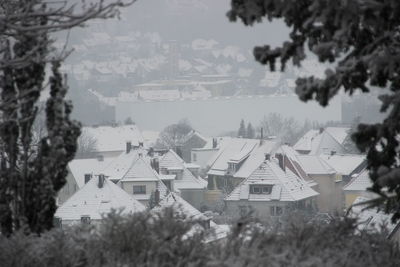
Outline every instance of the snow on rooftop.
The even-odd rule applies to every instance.
[[[107,179],[104,180],[103,188],[98,187],[98,177],[92,179],[71,197],[60,207],[56,211],[55,216],[60,218],[63,220],[67,220],[80,221],[81,216],[89,216],[93,220],[98,220],[102,218],[102,215],[109,213],[113,209],[123,209],[121,214],[127,214],[146,210],[144,206],[123,190],[112,182]]]
[[[125,151],[127,142],[131,142],[132,146],[139,146],[139,143],[144,143],[144,139],[137,125],[124,125],[120,126],[109,126],[87,127],[83,127],[82,132],[86,135],[95,139],[96,139],[96,150],[100,152],[113,151]]]
[[[260,158],[264,159],[265,155],[262,155],[264,149],[265,153],[272,149],[274,142],[263,140],[264,144],[260,146],[264,148],[258,148],[260,145],[260,140],[256,139],[234,138],[230,138],[221,143],[219,151],[215,153],[208,163],[210,167],[209,174],[221,175],[221,174],[226,172],[228,168],[228,162],[239,162],[247,157],[251,157],[251,154],[255,151],[257,151],[257,155],[252,156],[253,160],[246,160],[246,161],[242,167],[243,171],[239,170],[238,172],[240,176],[246,178],[257,166],[252,166],[255,164],[260,164],[259,160],[255,160]],[[250,163],[246,164],[247,161]]]
[[[322,159],[319,156],[315,155],[298,155],[297,157],[307,174],[311,175],[322,174],[333,174],[337,172]]]
[[[68,167],[76,182],[79,188],[82,188],[85,184],[84,180],[84,175],[87,174],[97,175],[98,174],[108,166],[114,159],[112,158],[103,158],[102,160],[90,158],[91,159],[75,159],[70,162],[69,161]]]
[[[105,175],[110,179],[114,181],[118,181],[123,178],[131,167],[137,160],[139,158],[139,154],[143,154],[142,155],[145,159],[149,161],[150,160],[146,157],[145,158],[146,153],[146,151],[142,149],[134,149],[136,150],[131,150],[129,153],[123,152],[108,165],[107,168],[103,169],[102,172]]]
[[[231,201],[245,200],[252,201],[297,201],[318,195],[318,193],[311,188],[306,181],[299,177],[289,170],[284,171],[279,167],[277,163],[271,160],[267,160],[262,163],[251,175],[235,188],[229,196],[224,200]],[[251,194],[250,189],[250,185],[272,185],[272,190],[270,194]]]
[[[368,189],[366,188],[372,187],[372,183],[369,177],[369,173],[367,169],[364,169],[361,173],[354,176],[344,188],[345,191],[365,191]]]
[[[337,173],[344,175],[349,175],[358,167],[366,161],[366,156],[364,155],[348,154],[336,154],[332,155],[328,154],[321,154],[320,157],[324,160],[332,167],[336,170]]]
[[[174,185],[175,189],[179,190],[186,189],[203,189],[207,187],[207,183],[204,179],[196,177],[191,173],[189,169],[185,165],[187,164],[172,150],[170,150],[159,160],[159,164],[161,172],[165,169],[178,168],[182,171],[182,178],[174,180]]]

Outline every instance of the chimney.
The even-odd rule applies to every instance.
[[[139,144],[139,147],[143,147],[144,145],[144,143],[142,142],[137,143]]]
[[[92,174],[84,174],[84,180],[85,184],[89,182],[92,177]]]
[[[212,147],[212,148],[216,148],[217,146],[217,140],[218,139],[214,138],[213,138],[212,142],[213,140]]]
[[[319,132],[321,135],[324,130],[324,128],[322,126],[319,130]]]
[[[261,127],[260,140],[263,140],[264,139],[263,132],[263,127]]]
[[[285,170],[284,155],[280,153],[278,153],[275,155],[278,160],[279,164],[279,166],[284,172]]]
[[[157,188],[155,191],[154,197],[155,195],[155,204],[158,205],[160,201],[160,192]]]
[[[334,151],[333,149],[330,153],[331,156],[335,155],[336,153],[335,149]]]
[[[150,164],[153,169],[158,173],[159,173],[159,162],[157,158],[155,158],[151,160]]]
[[[129,141],[127,142],[126,143],[126,153],[129,153],[131,151],[132,147],[132,143]]]
[[[105,176],[104,174],[100,174],[98,177],[98,188],[103,188],[105,180]]]
[[[265,156],[265,160],[268,161],[270,160],[271,155],[268,153],[266,153]]]
[[[97,160],[101,162],[104,161],[104,156],[102,155],[97,155]]]

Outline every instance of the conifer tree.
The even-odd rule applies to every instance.
[[[57,193],[66,183],[67,165],[77,150],[77,139],[80,133],[80,124],[70,119],[72,106],[65,98],[68,89],[65,79],[59,70],[62,61],[69,53],[58,53],[52,48],[53,41],[51,33],[75,27],[92,18],[106,18],[116,15],[116,7],[126,5],[120,0],[106,3],[102,1],[92,5],[84,5],[78,10],[64,2],[51,2],[43,0],[16,0],[3,2],[0,6],[0,106],[1,111],[0,122],[0,228],[1,234],[6,235],[19,231],[40,233],[53,227],[53,218],[56,208],[55,200]],[[51,77],[49,81],[50,96],[47,100],[45,109],[46,133],[38,138],[33,138],[33,125],[38,115],[38,104],[40,95],[47,83],[45,79],[46,67],[51,65]]]
[[[247,134],[246,132],[246,128],[244,120],[242,119],[240,123],[240,126],[238,132],[238,137],[240,137],[245,138]]]
[[[246,132],[246,138],[253,139],[255,136],[255,130],[251,123],[248,123],[247,129]]]

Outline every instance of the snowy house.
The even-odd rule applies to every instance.
[[[137,125],[123,125],[121,126],[109,126],[87,127],[83,127],[82,131],[82,135],[86,138],[92,138],[96,141],[95,144],[95,151],[92,155],[95,157],[100,155],[104,157],[115,157],[121,154],[121,152],[139,147],[144,147],[144,139],[140,130]]]
[[[167,153],[162,156],[159,160],[159,171],[160,177],[171,191],[178,192],[181,196],[183,198],[196,208],[200,208],[204,203],[204,193],[207,186],[207,182],[203,179],[194,175],[195,171],[197,167],[193,164],[188,164],[183,161],[173,150],[169,150]]]
[[[128,152],[124,152],[106,167],[102,172],[107,178],[120,186],[125,191],[145,205],[149,205],[150,199],[157,189],[161,198],[165,195],[168,189],[161,180],[158,174],[151,166],[151,158],[147,156],[146,150],[139,148]]]
[[[196,221],[199,225],[191,231],[208,231],[205,242],[211,242],[220,240],[225,238],[228,234],[228,230],[223,226],[217,224],[194,207],[177,194],[172,192],[170,192],[167,196],[156,205],[152,210],[152,212],[157,213],[167,208],[171,208],[180,215],[185,217],[187,219]]]
[[[331,213],[329,214],[341,213],[343,212],[344,204],[344,199],[342,187],[342,179],[340,175],[338,176],[335,169],[333,168],[325,161],[318,155],[298,155],[297,158],[307,175],[317,184],[314,188],[319,194],[317,198],[317,204],[319,212]]]
[[[258,217],[263,218],[279,217],[293,209],[315,210],[315,197],[319,194],[311,188],[308,182],[294,174],[290,169],[282,169],[274,159],[266,159],[253,173],[236,187],[225,199],[227,213],[233,215],[241,214],[251,211],[255,212]]]
[[[180,141],[179,148],[181,152],[182,158],[185,162],[190,163],[192,162],[191,153],[192,149],[196,148],[200,148],[204,147],[207,143],[208,139],[204,137],[198,132],[194,130],[192,130]]]
[[[57,198],[57,204],[60,205],[64,203],[71,196],[80,189],[95,175],[100,173],[104,169],[112,162],[113,158],[107,158],[99,157],[97,158],[81,159],[77,159],[70,161],[67,168],[68,170],[68,174],[66,178],[66,183],[63,187],[59,192]]]
[[[374,193],[372,192],[367,191],[368,188],[372,187],[372,183],[369,177],[369,174],[367,169],[362,170],[359,174],[354,174],[352,178],[349,183],[345,186],[344,185],[345,201],[346,208],[349,208],[355,201],[358,197],[366,197],[370,198],[374,197]]]
[[[271,155],[273,150],[275,150],[278,146],[278,142],[271,140],[263,140],[239,138],[232,138],[221,145],[218,152],[213,155],[208,164],[211,168],[208,172],[208,190],[221,192],[215,195],[217,199],[223,191],[231,192],[235,187],[252,173],[265,159],[265,155]]]
[[[341,154],[334,153],[330,154],[321,154],[320,157],[328,163],[335,170],[337,174],[338,178],[343,180],[343,184],[347,184],[351,179],[352,175],[360,173],[366,166],[367,164],[365,155],[351,154]]]
[[[75,224],[80,222],[85,223],[92,223],[96,224],[100,222],[103,216],[115,209],[116,210],[121,210],[121,214],[129,214],[137,212],[144,211],[145,207],[131,196],[125,192],[119,187],[102,175],[99,175],[89,180],[85,185],[70,198],[60,207],[56,211],[55,216],[57,224],[62,226]]]
[[[333,153],[343,154],[347,152],[346,151],[344,144],[349,136],[349,132],[350,128],[342,127],[327,127],[326,129],[322,128],[318,130],[310,130],[302,137],[298,141],[293,147],[297,151],[302,154],[317,155],[324,153],[328,154]]]

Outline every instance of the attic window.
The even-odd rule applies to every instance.
[[[271,194],[273,185],[251,185],[250,189],[250,193],[253,194]]]
[[[133,186],[133,194],[146,194],[146,187],[145,185],[142,185],[138,186]]]

